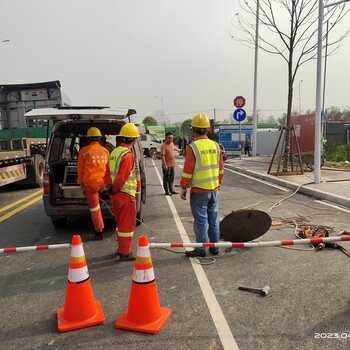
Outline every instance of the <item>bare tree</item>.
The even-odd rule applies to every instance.
[[[286,125],[284,157],[285,162],[282,170],[287,171],[287,162],[290,146],[290,131],[292,110],[293,92],[293,85],[298,69],[307,62],[317,57],[318,4],[318,0],[239,0],[239,4],[243,12],[236,13],[236,19],[232,22],[233,29],[238,29],[238,31],[230,30],[231,38],[240,42],[249,47],[254,48],[256,43],[260,49],[268,53],[279,55],[287,63],[288,75],[288,93],[286,117]],[[342,21],[350,9],[344,4],[329,7],[325,12],[323,21],[329,23],[328,30],[323,32],[323,43],[328,39],[327,46],[328,50],[326,55],[330,55],[338,50],[344,38],[348,37],[349,29],[337,34],[335,38],[330,37],[335,31],[335,26]],[[257,3],[259,3],[259,35],[256,41],[256,13]],[[324,5],[333,1],[324,0]]]

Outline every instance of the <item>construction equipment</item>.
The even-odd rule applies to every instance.
[[[256,288],[243,286],[239,286],[238,288],[239,290],[243,290],[260,294],[260,295],[265,296],[270,293],[270,287],[267,285],[262,288]]]

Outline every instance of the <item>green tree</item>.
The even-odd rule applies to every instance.
[[[192,119],[188,119],[184,121],[181,126],[181,136],[187,138],[189,138],[191,135],[191,127]]]
[[[254,48],[256,44],[262,50],[268,53],[280,56],[286,64],[287,70],[287,97],[286,124],[284,158],[283,171],[287,171],[288,156],[290,148],[290,132],[293,96],[293,87],[299,68],[304,64],[316,58],[318,45],[318,6],[319,0],[293,0],[289,1],[275,0],[260,1],[256,0],[249,1],[245,0],[238,0],[242,11],[235,14],[237,20],[233,25],[234,29],[231,34],[231,38],[249,47]],[[345,17],[350,9],[343,5],[330,7],[324,12],[323,23],[329,22],[328,32],[323,32],[323,44],[328,38],[328,34],[333,33],[335,28]],[[344,39],[349,35],[349,29],[344,29],[338,37],[331,37],[327,40],[328,56],[336,52]],[[258,22],[259,28],[258,38],[256,38],[256,22]],[[259,16],[257,9],[259,3]]]
[[[285,113],[283,113],[281,117],[277,119],[278,124],[281,126],[286,126],[286,124],[287,114]]]
[[[344,118],[348,120],[350,119],[350,108],[347,108],[343,110],[342,115],[343,113],[343,118]]]
[[[343,115],[339,108],[337,107],[331,106],[330,110],[328,110],[328,119],[331,120],[338,120],[342,119]]]
[[[158,123],[152,116],[148,116],[144,118],[142,123],[144,124],[146,128],[149,126],[157,126],[158,124]]]
[[[247,116],[244,122],[246,124],[252,124],[253,120],[253,115],[248,115],[250,116]]]

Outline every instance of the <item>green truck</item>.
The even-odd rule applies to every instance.
[[[42,187],[46,149],[46,143],[52,129],[47,120],[26,120],[25,113],[33,109],[71,105],[69,99],[62,93],[60,81],[49,81],[36,83],[0,85],[0,187],[12,183],[25,184],[29,184],[35,187]]]

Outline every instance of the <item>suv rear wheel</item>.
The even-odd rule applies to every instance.
[[[58,229],[61,229],[66,227],[68,222],[68,218],[64,217],[65,218],[53,218],[52,216],[51,220],[54,227]]]

